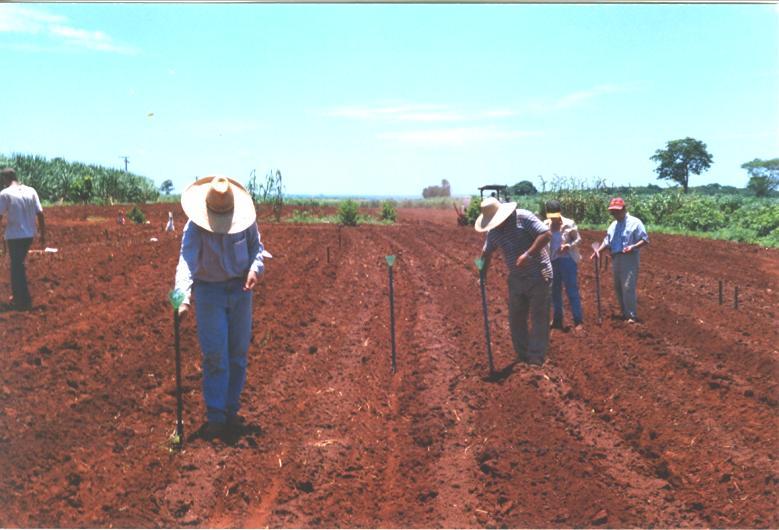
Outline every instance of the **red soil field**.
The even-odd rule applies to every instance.
[[[610,271],[602,277],[603,323],[596,324],[593,263],[583,260],[579,273],[587,329],[581,334],[553,330],[545,366],[514,365],[507,319],[505,266],[496,259],[486,284],[497,378],[489,379],[477,272],[473,263],[484,239],[471,228],[456,226],[454,211],[401,209],[396,225],[347,227],[272,222],[261,217],[262,240],[273,256],[255,296],[254,328],[243,411],[248,423],[239,437],[211,442],[195,436],[203,420],[199,351],[192,317],[182,324],[185,438],[182,452],[168,450],[176,415],[172,311],[166,297],[172,286],[184,217],[179,205],[144,206],[151,225],[115,225],[116,207],[54,207],[46,210],[49,242],[58,254],[30,253],[27,265],[35,309],[23,314],[0,308],[0,526],[11,527],[779,527],[778,488],[779,251],[746,245],[652,234],[639,277],[639,312],[644,322],[634,327],[616,319]],[[394,276],[398,371],[391,374],[387,263],[384,256],[397,255]],[[7,255],[0,260],[0,301],[10,296]],[[174,235],[161,232],[171,207],[180,231]],[[603,233],[584,232],[585,249]],[[725,284],[725,304],[718,303],[718,280]],[[733,287],[740,288],[740,308],[733,309]]]

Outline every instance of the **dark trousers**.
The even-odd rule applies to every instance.
[[[31,299],[27,283],[25,262],[27,254],[33,240],[32,238],[23,238],[19,239],[10,239],[6,240],[10,261],[11,285],[12,286],[13,304],[16,308],[28,308],[31,304]]]

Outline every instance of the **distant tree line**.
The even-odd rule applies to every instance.
[[[77,162],[69,162],[59,157],[49,160],[42,156],[34,155],[12,154],[9,158],[0,154],[0,166],[14,168],[21,182],[35,188],[41,200],[45,202],[76,202],[80,203],[99,202],[114,203],[154,202],[159,198],[160,192],[151,179],[132,173],[121,170]]]

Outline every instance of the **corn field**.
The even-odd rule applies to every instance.
[[[82,203],[94,202],[99,203],[121,203],[154,202],[160,195],[152,179],[124,171],[76,162],[69,162],[61,158],[49,159],[36,155],[13,154],[9,157],[0,155],[0,166],[14,168],[21,182],[35,188],[41,200],[47,203],[67,202]]]

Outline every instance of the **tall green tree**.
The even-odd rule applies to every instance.
[[[538,192],[533,183],[527,180],[523,180],[510,187],[509,193],[512,195],[517,195],[521,196],[530,195],[534,195],[538,193]]]
[[[160,187],[160,191],[164,193],[166,194],[164,195],[170,195],[174,187],[172,180],[168,179],[163,182],[162,183]]]
[[[742,164],[740,167],[748,171],[750,178],[747,188],[753,191],[757,197],[761,197],[766,196],[773,191],[779,188],[779,158],[775,158],[770,160],[763,160],[755,158],[753,161]]]
[[[712,156],[706,151],[706,144],[693,138],[688,137],[684,139],[668,141],[665,149],[658,149],[650,159],[658,163],[658,167],[654,170],[658,175],[658,179],[666,179],[678,182],[683,188],[685,194],[688,190],[690,173],[698,175],[709,168],[712,162]]]

